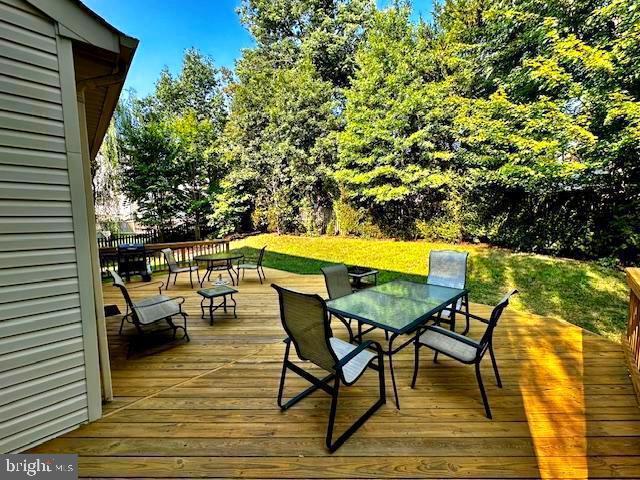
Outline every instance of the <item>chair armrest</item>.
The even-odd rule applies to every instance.
[[[170,302],[175,302],[179,304],[180,306],[185,303],[185,298],[181,296],[176,296],[178,297],[173,297],[165,299],[155,302],[154,303],[141,306],[137,306],[134,308],[139,309],[143,309],[149,307],[155,306],[163,303]]]
[[[441,328],[442,327],[427,326],[424,331],[431,330],[460,342],[479,349],[480,345],[478,343],[464,336],[456,334],[448,330]]]
[[[133,290],[154,285],[159,285],[158,288],[160,293],[162,293],[162,289],[165,285],[166,284],[162,281],[156,281],[152,282],[148,282],[142,283],[140,285],[130,286],[126,286],[127,290]]]
[[[380,355],[382,352],[381,348],[378,343],[371,340],[368,340],[358,345],[354,350],[353,350],[339,360],[337,366],[342,367],[344,366],[356,356],[369,347],[374,346]]]
[[[471,318],[479,321],[486,324],[489,324],[489,320],[474,314],[469,313],[469,317]],[[459,313],[463,313],[465,312],[461,312]]]

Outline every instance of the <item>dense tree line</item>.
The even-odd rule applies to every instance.
[[[371,0],[243,0],[238,15],[255,39],[255,47],[244,51],[232,74],[216,68],[211,59],[189,50],[178,78],[164,71],[152,96],[122,105],[117,124],[125,191],[136,202],[145,222],[156,225],[211,222],[221,234],[254,229],[283,232],[485,241],[518,249],[588,257],[614,256],[627,261],[637,259],[640,241],[640,10],[636,0],[447,0],[437,8],[432,22],[412,21],[409,5],[401,2],[379,11]]]

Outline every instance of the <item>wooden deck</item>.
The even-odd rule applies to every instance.
[[[483,372],[495,420],[485,419],[473,368],[444,359],[435,365],[424,354],[417,389],[411,390],[412,354],[410,347],[395,357],[402,410],[398,411],[390,401],[334,455],[326,454],[324,440],[329,404],[326,394],[318,392],[283,414],[274,404],[284,348],[275,292],[266,284],[261,286],[253,275],[241,284],[238,299],[238,319],[222,318],[212,326],[199,318],[199,298],[184,279],[170,293],[188,296],[186,309],[190,314],[191,343],[176,343],[153,354],[124,359],[125,343],[117,334],[119,319],[114,317],[109,322],[115,401],[106,405],[104,418],[36,448],[34,452],[79,453],[81,477],[341,478],[557,478],[640,477],[640,413],[624,361],[621,346],[561,321],[506,312],[495,336],[496,354],[505,386],[500,390],[494,384],[489,360]],[[374,371],[356,386],[345,390],[341,420],[342,424],[361,412],[376,396]],[[268,281],[311,292],[325,293],[322,278],[267,270]],[[105,302],[123,304],[119,294],[111,287],[106,287]],[[303,388],[303,381],[292,380],[288,392]],[[133,290],[139,296],[153,294],[152,288]],[[486,315],[489,307],[473,305],[473,310]]]

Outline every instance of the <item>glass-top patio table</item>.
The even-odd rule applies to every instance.
[[[392,356],[413,342],[413,336],[394,348],[393,343],[398,336],[412,333],[433,316],[455,302],[459,299],[468,295],[468,290],[397,280],[328,301],[327,305],[329,312],[358,321],[358,334],[354,337],[361,341],[364,334],[378,327],[391,334],[388,341],[388,349],[384,352],[388,355],[392,381],[397,409],[400,408],[395,377],[394,373]],[[363,332],[362,324],[373,326]],[[450,314],[455,317],[455,310]]]
[[[233,265],[233,260],[240,260],[244,257],[243,253],[231,251],[220,253],[194,256],[194,261],[198,263],[206,263],[206,271],[200,283],[201,288],[204,286],[205,281],[209,280],[213,271],[219,271],[226,270],[231,278],[232,285],[239,284],[239,269]]]

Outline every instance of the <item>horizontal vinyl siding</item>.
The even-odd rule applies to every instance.
[[[19,450],[28,445],[33,445],[39,442],[33,438],[45,440],[51,438],[72,428],[86,421],[88,417],[88,412],[86,407],[71,414],[63,416],[45,423],[33,428],[24,430],[4,439],[0,440],[0,448],[9,452]]]
[[[53,23],[22,0],[0,0],[0,453],[17,451],[88,420],[87,390],[77,263],[72,213],[55,30]]]

